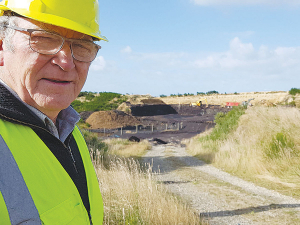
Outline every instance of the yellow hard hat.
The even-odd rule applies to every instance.
[[[0,16],[5,11],[9,10],[17,13],[23,16],[42,22],[62,27],[80,32],[89,35],[98,39],[107,41],[106,37],[102,36],[99,27],[99,17],[98,0],[2,0],[0,3]]]

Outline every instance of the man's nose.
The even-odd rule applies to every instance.
[[[61,69],[65,71],[69,71],[73,69],[75,66],[74,60],[72,53],[71,44],[67,42],[65,42],[62,47],[60,51],[57,53],[53,59],[54,60],[53,63],[58,65]]]

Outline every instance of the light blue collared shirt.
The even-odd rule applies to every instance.
[[[56,124],[56,126],[50,118],[40,111],[32,106],[22,101],[15,91],[10,88],[5,82],[0,79],[0,83],[4,85],[12,94],[31,110],[31,112],[43,121],[46,126],[52,134],[63,142],[64,142],[69,135],[74,129],[76,124],[80,119],[80,115],[70,106],[68,108],[61,110],[57,117]]]

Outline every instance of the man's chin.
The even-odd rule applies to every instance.
[[[54,98],[56,99],[48,99],[48,101],[44,102],[35,102],[38,104],[35,107],[41,111],[48,116],[48,114],[54,115],[55,114],[59,115],[58,114],[60,111],[68,107],[69,107],[72,102],[73,101],[63,99],[63,98],[58,99]]]

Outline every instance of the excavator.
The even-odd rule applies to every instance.
[[[200,99],[196,102],[190,103],[190,106],[194,106],[193,107],[197,106],[201,107],[203,104],[203,100],[205,103],[207,108],[208,106],[207,99],[206,98],[202,98]]]

